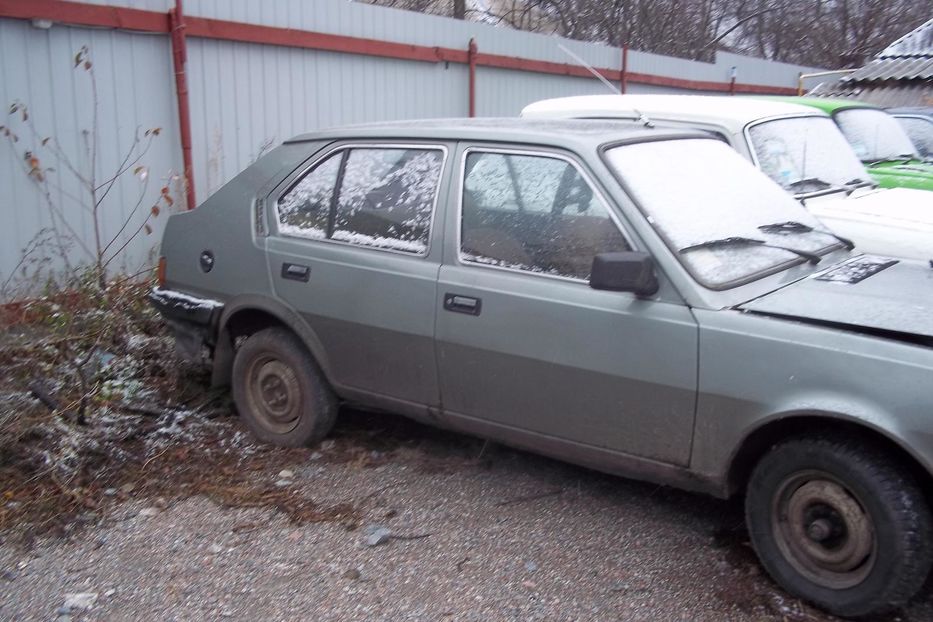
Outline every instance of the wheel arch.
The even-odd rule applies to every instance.
[[[260,330],[275,326],[283,327],[296,335],[315,360],[329,382],[333,385],[325,349],[313,330],[301,317],[297,312],[280,302],[263,296],[251,295],[245,295],[237,297],[226,303],[218,324],[216,343],[214,350],[212,376],[212,386],[227,386],[230,382],[237,338],[246,337]]]
[[[933,506],[933,476],[920,460],[900,441],[885,432],[860,421],[836,417],[827,414],[800,413],[770,420],[747,434],[729,462],[726,483],[728,497],[744,492],[753,468],[762,455],[772,446],[789,438],[811,435],[843,435],[865,441],[886,448],[919,482],[929,501]]]

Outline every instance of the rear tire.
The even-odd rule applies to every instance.
[[[785,590],[839,616],[858,617],[882,612],[905,604],[921,588],[933,564],[931,513],[923,493],[910,473],[879,447],[849,439],[801,438],[777,444],[758,462],[749,481],[746,498],[746,518],[753,545],[764,568]]]
[[[268,328],[250,335],[236,353],[232,373],[232,394],[240,417],[258,439],[276,445],[293,447],[313,445],[325,437],[333,427],[338,409],[337,400],[312,356],[294,334],[282,328]]]

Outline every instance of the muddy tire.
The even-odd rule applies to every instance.
[[[882,449],[858,441],[821,438],[801,438],[775,445],[755,466],[746,493],[746,517],[752,542],[764,568],[785,590],[839,616],[856,617],[882,612],[905,604],[920,588],[929,574],[933,560],[931,513],[925,498],[913,477]]]
[[[338,410],[337,400],[312,356],[294,334],[282,328],[270,328],[259,331],[247,338],[235,355],[232,377],[232,391],[235,404],[241,418],[259,440],[277,445],[294,447],[313,445],[327,435],[333,426]]]

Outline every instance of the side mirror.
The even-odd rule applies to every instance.
[[[646,253],[640,252],[609,252],[599,254],[594,258],[589,283],[593,289],[602,290],[631,292],[639,296],[651,296],[658,291],[659,285],[652,257]]]

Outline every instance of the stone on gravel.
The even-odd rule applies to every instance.
[[[59,610],[59,614],[66,615],[76,612],[87,610],[93,607],[98,597],[98,593],[87,592],[82,593],[71,593],[65,595],[65,601],[63,605]]]
[[[111,497],[116,496],[116,495],[118,491],[116,488],[108,488],[103,491],[103,495]]]
[[[287,469],[282,469],[278,474],[278,479],[290,479],[294,477],[295,473],[291,470]]]
[[[292,480],[286,479],[280,479],[275,481],[275,486],[281,488],[287,487],[293,484]]]
[[[335,441],[331,440],[325,440],[319,446],[322,451],[329,451],[335,447]]]
[[[356,568],[350,568],[342,575],[344,579],[355,580],[360,580],[362,575],[360,571]]]
[[[374,547],[388,542],[392,536],[391,530],[381,525],[371,525],[365,528],[365,539],[364,541],[367,546]]]
[[[219,554],[223,551],[223,547],[220,544],[214,543],[208,547],[208,552],[211,554]]]
[[[529,572],[534,572],[538,569],[538,565],[533,561],[527,561],[524,565],[526,570]]]
[[[152,506],[141,509],[138,516],[149,518],[147,517],[152,517],[157,515],[162,511],[157,507]]]

